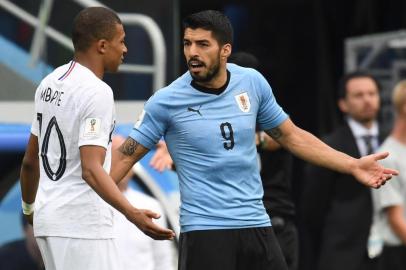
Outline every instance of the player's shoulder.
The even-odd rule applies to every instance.
[[[184,88],[189,88],[191,87],[192,77],[189,71],[187,71],[179,77],[166,87],[165,88],[169,90],[171,92],[175,92],[183,89]]]
[[[260,77],[262,76],[261,73],[254,69],[253,68],[243,67],[233,63],[227,63],[227,68],[233,76],[250,77]]]
[[[82,84],[86,87],[88,87],[98,89],[106,89],[111,90],[110,86],[98,77],[90,70],[86,67],[83,66],[78,63],[77,62],[78,69],[76,73],[75,71],[74,77],[74,81]]]
[[[55,85],[59,87],[78,88],[85,88],[91,91],[97,91],[95,92],[106,90],[111,91],[111,88],[103,81],[94,74],[91,70],[77,62],[73,60],[65,64],[58,67],[52,72],[45,77],[40,84]]]
[[[77,71],[72,79],[72,86],[76,85],[81,88],[82,94],[89,97],[93,97],[97,96],[106,98],[113,99],[113,92],[110,86],[98,77],[91,71],[85,67],[79,65],[78,69]]]
[[[56,68],[50,73],[45,76],[41,81],[36,90],[36,95],[38,95],[46,88],[50,87],[52,88],[58,80],[58,77],[60,77],[62,73],[63,75],[64,70],[68,69],[69,65],[69,63],[67,63]]]
[[[55,80],[59,80],[57,79],[62,76],[69,68],[70,63],[66,63],[66,64],[60,66],[56,68],[50,73],[44,77],[41,81],[40,85],[43,85],[51,82]]]
[[[89,92],[93,92],[94,94],[105,95],[109,97],[113,97],[113,92],[111,88],[108,84],[101,80],[97,78],[98,79],[91,82],[89,80],[87,85],[85,85],[87,89]]]
[[[242,87],[247,88],[251,91],[255,92],[260,95],[269,93],[268,89],[269,84],[263,75],[258,71],[252,68],[243,67],[232,63],[228,63],[227,66],[228,71],[231,73],[231,81],[230,81],[233,85],[237,85]]]
[[[146,108],[154,108],[154,110],[158,108],[155,106],[158,106],[160,108],[168,107],[170,105],[171,95],[172,97],[171,91],[167,86],[156,91],[148,100],[145,105]]]

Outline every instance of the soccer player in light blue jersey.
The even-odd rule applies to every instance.
[[[308,161],[340,172],[353,174],[363,184],[378,188],[397,171],[381,167],[376,161],[387,157],[387,153],[371,155],[360,159],[356,159],[330,148],[314,136],[294,125],[288,116],[275,100],[270,86],[262,75],[256,70],[226,63],[232,51],[232,27],[227,17],[219,12],[209,10],[190,15],[183,22],[183,35],[184,53],[189,71],[150,98],[129,137],[113,155],[112,177],[116,180],[121,179],[134,164],[153,147],[163,135],[179,175],[181,200],[180,221],[181,227],[179,269],[188,270],[287,269],[262,202],[263,191],[256,158],[255,134],[256,124],[292,153]]]

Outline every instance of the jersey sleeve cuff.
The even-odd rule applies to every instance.
[[[103,140],[82,140],[78,143],[78,147],[89,145],[98,146],[100,146],[106,149],[107,149],[108,144],[106,144],[105,140],[101,141]]]
[[[145,147],[149,149],[153,149],[155,146],[157,142],[149,138],[138,130],[137,129],[133,129],[129,135],[129,137],[130,137]]]
[[[282,109],[279,114],[271,121],[267,123],[261,124],[260,127],[261,130],[269,130],[279,126],[281,124],[290,117],[288,116],[290,115],[286,114]]]

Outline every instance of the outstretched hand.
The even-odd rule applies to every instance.
[[[365,185],[374,188],[378,188],[385,184],[389,180],[391,179],[393,175],[398,175],[398,171],[388,168],[383,167],[378,161],[386,158],[389,154],[387,151],[382,153],[378,153],[362,157],[362,158],[358,159],[352,173],[355,178],[360,182]]]
[[[143,233],[156,240],[171,240],[174,238],[175,234],[173,231],[159,226],[152,221],[152,219],[159,219],[160,215],[149,210],[143,209],[135,209],[131,215],[127,216],[127,219],[138,227]]]

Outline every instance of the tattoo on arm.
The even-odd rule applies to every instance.
[[[128,137],[124,143],[120,146],[119,151],[125,155],[128,156],[130,156],[134,154],[136,150],[139,145],[139,143],[133,139],[129,137]]]
[[[283,134],[280,128],[278,127],[272,129],[271,130],[267,130],[267,132],[273,139],[277,140],[282,137]]]

